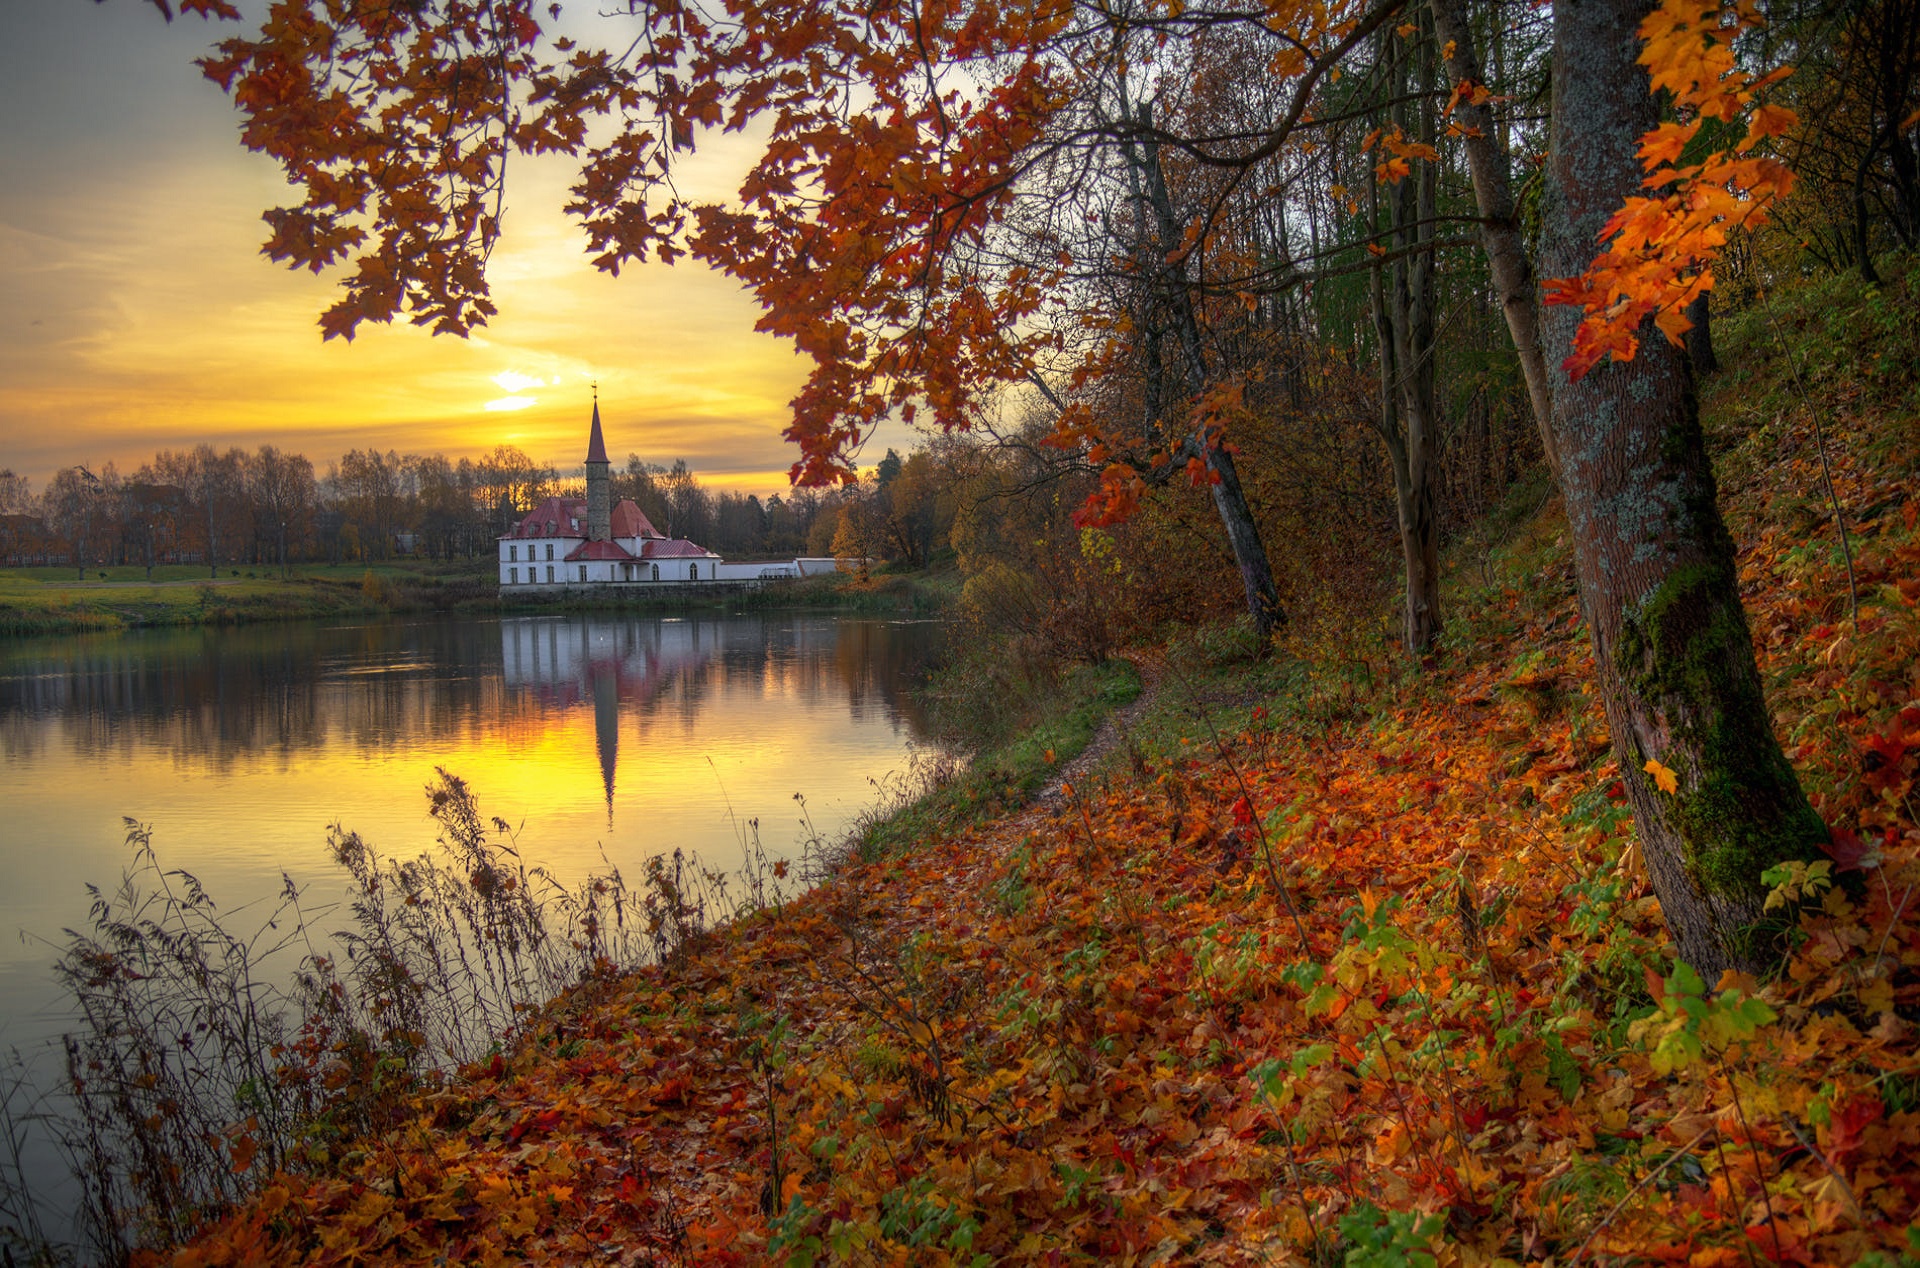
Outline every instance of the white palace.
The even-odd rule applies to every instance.
[[[529,512],[518,525],[498,539],[499,582],[503,594],[564,593],[569,590],[708,584],[746,587],[836,570],[833,558],[729,564],[718,554],[691,541],[663,536],[630,498],[610,505],[610,470],[596,397],[586,460],[587,498],[549,497]]]

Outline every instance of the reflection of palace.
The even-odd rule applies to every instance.
[[[569,619],[543,618],[504,619],[501,623],[503,678],[509,689],[529,691],[544,703],[565,707],[591,700],[595,716],[596,743],[608,806],[611,813],[621,704],[645,708],[675,686],[693,689],[704,666],[724,654],[756,664],[766,656],[767,632],[759,621]]]

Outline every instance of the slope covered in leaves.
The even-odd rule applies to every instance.
[[[989,1263],[1915,1263],[1920,1193],[1920,928],[1911,899],[1920,876],[1920,530],[1912,297],[1892,287],[1734,331],[1729,360],[1768,369],[1722,382],[1709,409],[1752,623],[1782,735],[1833,828],[1833,863],[1774,879],[1801,907],[1789,966],[1776,981],[1704,983],[1668,958],[1596,701],[1559,523],[1550,507],[1456,570],[1450,646],[1430,672],[1411,674],[1355,636],[1252,667],[1187,640],[1170,652],[1148,741],[1064,801],[847,868],[833,884],[686,945],[672,964],[583,986],[545,1011],[518,1048],[462,1076],[325,1173],[276,1175],[253,1204],[169,1256],[176,1266],[260,1262]],[[1851,530],[1856,622],[1809,405]],[[1794,390],[1778,338],[1801,360],[1811,400]]]

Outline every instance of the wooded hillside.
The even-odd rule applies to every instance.
[[[1245,627],[1207,626],[1131,653],[1150,688],[1094,768],[1028,809],[992,762],[922,810],[910,843],[864,848],[825,886],[675,942],[662,966],[584,983],[531,1020],[522,1042],[393,1107],[380,1130],[309,1151],[193,1244],[146,1262],[1111,1263],[1915,1263],[1920,1145],[1920,832],[1914,792],[1920,761],[1920,440],[1910,268],[1865,295],[1843,279],[1801,289],[1726,329],[1705,413],[1777,732],[1832,833],[1822,858],[1766,877],[1775,898],[1800,900],[1781,971],[1708,982],[1675,960],[1625,802],[1575,598],[1567,525],[1558,501],[1521,490],[1444,559],[1450,633],[1424,670],[1405,662],[1378,624],[1332,628],[1256,660]],[[1849,526],[1857,616],[1819,473],[1826,463]]]

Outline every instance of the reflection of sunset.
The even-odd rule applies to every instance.
[[[121,815],[150,823],[164,863],[198,873],[223,906],[277,892],[283,869],[321,896],[338,892],[324,849],[327,825],[341,822],[386,855],[413,856],[433,843],[423,790],[441,765],[474,787],[482,813],[514,824],[526,860],[576,880],[607,857],[631,877],[650,853],[686,847],[726,870],[739,866],[739,836],[754,817],[770,854],[795,850],[801,792],[816,823],[827,832],[874,799],[870,781],[900,767],[918,715],[907,692],[935,637],[926,627],[804,616],[673,619],[611,616],[168,631],[0,647],[0,796],[12,883],[0,900],[0,923],[49,935],[84,912],[84,882],[111,883],[126,861]],[[542,653],[514,670],[509,648],[515,640]],[[0,964],[38,962],[40,949],[26,944]],[[582,655],[550,657],[569,645]]]

